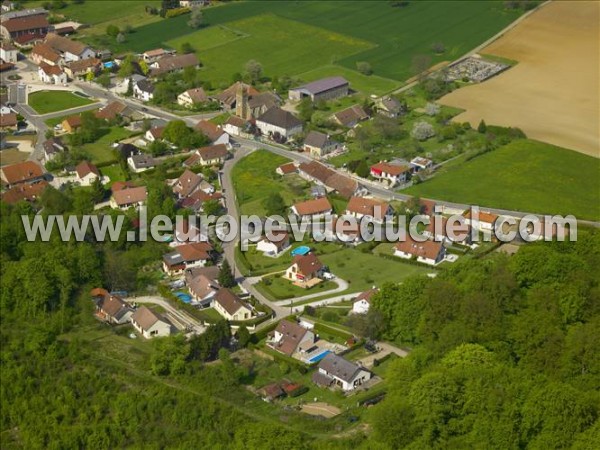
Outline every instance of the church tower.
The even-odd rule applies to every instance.
[[[249,119],[250,114],[248,106],[248,94],[246,89],[243,83],[239,81],[238,87],[236,93],[236,116],[237,116],[245,120]]]

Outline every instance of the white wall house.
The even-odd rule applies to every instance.
[[[330,386],[332,385],[341,387],[343,391],[347,392],[355,389],[367,381],[371,379],[371,373],[367,370],[358,365],[339,356],[332,353],[330,353],[319,363],[318,370],[313,376],[313,381],[320,385]]]
[[[286,140],[302,132],[303,126],[302,121],[289,112],[277,107],[273,107],[268,110],[256,120],[256,126],[264,136],[268,136],[272,137],[278,134]]]
[[[422,242],[414,241],[408,234],[406,241],[400,242],[394,247],[394,255],[406,259],[416,258],[417,261],[428,265],[435,265],[444,260],[446,253],[445,247],[440,242],[426,241]]]
[[[133,326],[138,332],[142,334],[144,338],[148,339],[156,337],[169,336],[172,331],[172,325],[159,315],[148,308],[143,306],[136,310],[131,317],[131,322]]]

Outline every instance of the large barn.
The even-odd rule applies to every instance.
[[[322,100],[330,100],[342,97],[347,96],[349,92],[349,82],[342,77],[333,77],[321,79],[295,88],[289,90],[289,100],[301,100],[308,97],[314,102]]]

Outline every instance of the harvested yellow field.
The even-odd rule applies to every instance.
[[[459,121],[467,121],[476,126],[482,118],[489,124],[519,127],[531,138],[578,151],[593,156],[600,157],[600,80],[599,76],[600,58],[600,3],[595,1],[555,1],[539,9],[481,52],[518,61],[517,65],[496,77],[480,84],[466,87],[453,92],[441,99],[441,103],[465,109],[465,112],[455,118]]]

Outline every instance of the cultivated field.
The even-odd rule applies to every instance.
[[[581,219],[600,220],[600,160],[565,149],[540,142],[527,140],[520,140],[464,163],[455,165],[430,180],[409,189],[405,192],[423,197],[498,208],[544,214],[572,214]]]
[[[459,121],[468,121],[475,126],[483,117],[488,123],[520,127],[529,137],[591,155],[600,157],[600,139],[599,38],[600,2],[552,2],[534,13],[500,39],[488,47],[482,52],[516,60],[520,63],[497,77],[478,85],[470,86],[456,91],[442,98],[442,103],[466,109],[464,113],[455,118]]]

